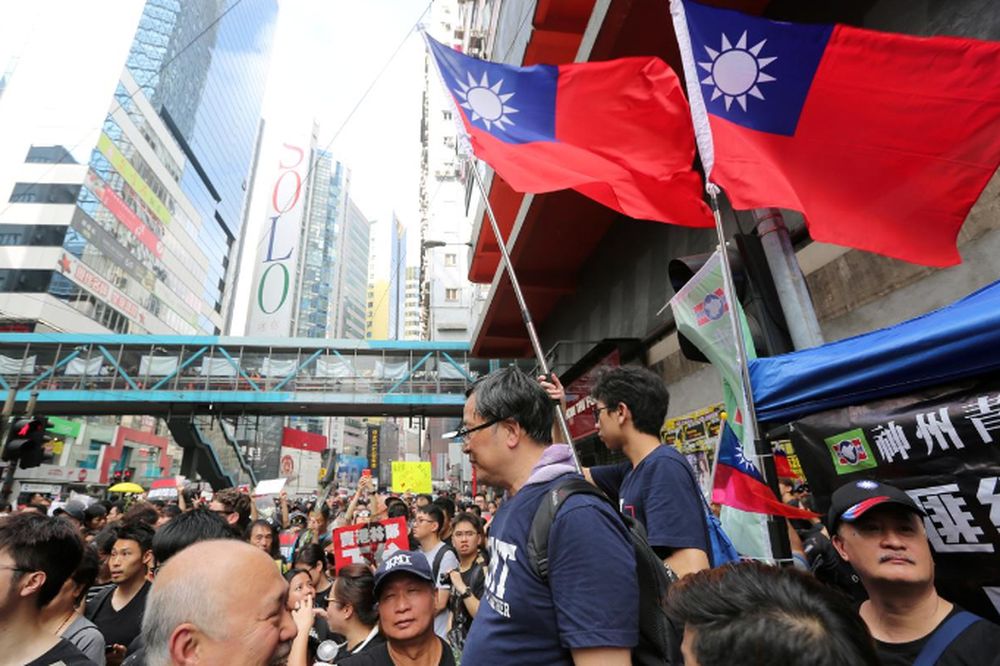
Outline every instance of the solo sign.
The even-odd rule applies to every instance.
[[[307,150],[297,145],[283,143],[280,148],[277,172],[270,190],[268,200],[268,219],[260,245],[261,251],[255,271],[253,298],[249,319],[249,334],[281,336],[290,334],[293,305],[293,285],[305,196],[304,179],[308,171]]]

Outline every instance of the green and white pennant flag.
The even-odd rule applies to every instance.
[[[744,427],[745,405],[740,387],[741,375],[737,347],[730,318],[734,310],[738,312],[748,360],[756,357],[751,335],[744,315],[739,303],[729,304],[724,288],[723,265],[717,250],[696,274],[684,285],[670,301],[678,333],[682,334],[697,347],[720,373],[722,378],[723,399],[729,424],[742,443],[744,455],[750,460],[755,460],[756,454],[752,429]],[[772,558],[766,515],[741,511],[723,505],[721,515],[723,527],[742,556],[767,559]]]

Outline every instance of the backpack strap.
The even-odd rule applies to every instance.
[[[443,544],[441,548],[439,548],[434,558],[432,565],[432,574],[434,578],[434,583],[436,587],[440,577],[440,568],[444,557],[447,552],[453,551],[452,547],[447,544]]]
[[[983,618],[963,610],[949,618],[936,629],[922,649],[914,662],[914,666],[932,666],[937,663],[939,659],[948,647],[970,626]]]
[[[527,550],[532,569],[543,582],[547,583],[549,570],[548,547],[548,539],[552,524],[559,509],[567,498],[575,494],[585,494],[601,498],[614,508],[617,515],[617,510],[603,492],[584,478],[573,476],[559,482],[544,495],[537,508],[530,527]]]
[[[85,609],[85,615],[86,619],[93,621],[94,618],[113,593],[116,588],[116,585],[109,585],[106,589],[99,592]]]

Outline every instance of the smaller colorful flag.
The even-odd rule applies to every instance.
[[[764,481],[754,464],[744,456],[738,439],[726,422],[721,433],[717,457],[713,501],[720,504],[749,512],[783,516],[787,518],[809,519],[820,517],[816,513],[785,504],[778,499]]]
[[[786,452],[779,448],[774,448],[774,459],[777,476],[780,478],[797,478],[797,474],[792,469]]]

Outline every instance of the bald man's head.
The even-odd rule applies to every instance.
[[[149,666],[163,666],[176,663],[235,663],[264,666],[285,657],[297,631],[285,606],[287,588],[274,563],[263,551],[240,541],[216,540],[196,543],[173,556],[159,571],[149,596],[142,626]]]

